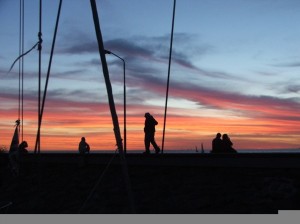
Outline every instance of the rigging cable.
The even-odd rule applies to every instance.
[[[173,9],[173,14],[172,23],[171,34],[170,47],[169,56],[168,73],[167,85],[166,96],[165,106],[164,119],[163,133],[162,142],[162,154],[164,150],[165,128],[166,124],[167,108],[168,100],[169,88],[170,76],[171,60],[172,54],[173,36],[174,28],[175,14],[176,4],[176,0],[174,0]]]
[[[24,59],[22,56],[21,65],[21,81],[22,79],[21,86],[21,134],[21,140],[23,141],[24,134],[23,133],[24,127],[23,129],[24,119]],[[25,6],[24,4],[24,0],[20,0],[22,1],[22,23],[21,34],[22,38],[21,45],[21,54],[25,53],[24,52],[24,45],[25,31],[24,33],[25,21],[24,10]]]
[[[19,59],[19,68],[18,75],[19,73],[18,92],[18,120],[20,120],[22,121],[21,125],[18,126],[18,132],[21,133],[22,133],[22,141],[23,141],[23,89],[24,85],[23,84],[24,78],[23,73],[24,75],[23,57],[20,61]],[[22,55],[24,52],[24,0],[20,0],[19,3],[19,55]],[[22,132],[21,131],[21,126],[22,128]]]
[[[21,29],[22,23],[22,0],[20,0],[19,3],[19,56],[21,53],[21,46],[22,40],[21,42],[22,37],[21,33],[22,33],[21,31],[22,27]],[[21,106],[20,104],[21,100],[20,102],[21,96],[21,61],[19,61],[19,70],[18,75],[19,73],[18,88],[18,120],[20,120],[20,110]]]
[[[52,61],[54,50],[56,39],[58,27],[61,10],[62,2],[62,0],[60,0],[59,5],[57,16],[54,33],[51,50],[49,62],[48,67],[46,80],[43,97],[42,104],[40,111],[38,126],[38,127],[36,142],[35,148],[36,150],[40,139],[40,132],[42,120],[44,109],[45,102],[47,93],[48,85],[49,80]],[[39,151],[40,153],[40,150]]]
[[[97,181],[93,187],[90,191],[89,194],[86,199],[85,199],[78,212],[79,214],[82,213],[82,212],[86,206],[86,205],[90,199],[91,199],[95,192],[95,191],[102,181],[103,178],[107,172],[112,162],[117,154],[118,150],[118,148],[117,148],[114,153],[113,155],[107,164],[103,171],[99,177]]]
[[[42,41],[41,39],[35,44],[29,50],[24,53],[24,36],[25,30],[24,32],[25,22],[25,16],[24,10],[25,6],[24,4],[24,0],[20,0],[19,22],[19,56],[15,59],[6,75],[8,75],[12,70],[17,62],[19,62],[19,81],[18,112],[18,120],[19,120],[23,121],[19,127],[19,134],[20,132],[20,126],[22,126],[22,135],[21,137],[23,142],[23,130],[24,110],[24,57],[28,54],[39,45],[40,45]]]
[[[38,36],[39,40],[38,45],[39,56],[38,63],[38,101],[38,126],[39,128],[40,127],[41,105],[40,106],[41,100],[41,68],[42,44],[42,0],[40,0],[39,3],[39,29]],[[40,130],[38,127],[38,133],[34,153],[40,152]]]
[[[23,130],[24,110],[24,56],[31,52],[39,43],[38,41],[34,46],[24,53],[24,30],[25,25],[24,20],[25,22],[24,5],[24,0],[20,0],[19,23],[19,56],[15,59],[6,75],[8,75],[11,71],[16,63],[19,62],[19,79],[18,106],[18,120],[21,120],[21,124],[18,128],[20,134],[20,127],[21,125],[21,134],[22,132],[21,138],[23,142]]]

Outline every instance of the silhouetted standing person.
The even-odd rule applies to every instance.
[[[220,133],[217,133],[215,138],[213,139],[212,144],[212,153],[218,153],[222,152],[223,146],[222,142],[221,135]]]
[[[154,138],[155,136],[155,127],[158,123],[150,113],[145,113],[145,125],[144,129],[145,137],[144,141],[145,145],[145,152],[143,153],[150,154],[150,143],[152,144],[155,150],[155,151],[157,155],[160,151],[160,149],[156,143]]]
[[[233,147],[232,148],[233,144],[228,135],[227,134],[223,134],[222,138],[223,146],[223,151],[226,153],[237,153],[237,152]]]
[[[90,149],[90,147],[88,143],[86,141],[84,136],[83,138],[82,136],[81,141],[79,144],[79,153],[82,154],[89,153]]]

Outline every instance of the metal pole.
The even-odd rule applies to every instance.
[[[123,59],[123,75],[124,73],[123,77],[124,89],[123,87],[124,92],[123,97],[124,97],[123,102],[124,100],[124,106],[123,104],[124,110],[124,152],[126,155],[127,149],[127,143],[126,128],[126,82],[125,67],[125,62]]]
[[[162,154],[164,150],[165,128],[166,124],[167,107],[168,99],[169,88],[170,72],[171,63],[172,51],[173,38],[174,26],[175,16],[176,0],[174,0],[173,9],[173,16],[172,20],[171,37],[170,46],[169,57],[168,74],[167,84],[166,97],[165,105],[164,122],[163,130],[162,145]]]
[[[125,64],[126,64],[124,59],[119,56],[116,54],[110,51],[106,50],[105,49],[105,53],[114,55],[116,57],[120,59],[121,61],[122,59],[123,65],[123,84],[124,82],[123,87],[123,102],[124,118],[124,153],[126,154],[127,149],[126,142],[127,139],[126,134],[126,85]]]

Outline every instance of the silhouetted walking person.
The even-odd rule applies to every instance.
[[[88,143],[86,141],[84,136],[83,138],[82,136],[81,141],[79,144],[79,153],[82,154],[89,153],[90,149],[90,147]]]
[[[156,143],[154,138],[155,136],[155,127],[158,123],[150,113],[145,113],[145,125],[144,130],[145,136],[144,140],[145,146],[145,152],[143,153],[150,154],[150,143],[152,144],[155,150],[155,151],[157,155],[160,151],[160,149]]]
[[[223,134],[222,138],[223,146],[223,151],[226,153],[237,153],[237,152],[233,147],[232,148],[233,144],[230,139],[228,135],[227,134]]]
[[[212,144],[212,153],[221,153],[223,148],[222,140],[221,137],[221,133],[217,133],[215,138],[213,139]]]

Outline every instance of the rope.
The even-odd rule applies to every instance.
[[[9,74],[13,68],[15,64],[18,60],[26,55],[32,51],[39,43],[38,41],[32,48],[23,54],[22,54],[16,58],[16,59],[11,66],[8,72],[6,73]]]
[[[99,177],[97,182],[96,182],[94,186],[91,190],[88,196],[82,205],[79,210],[79,215],[85,207],[87,203],[93,195],[95,191],[99,185],[101,183],[103,178],[111,164],[117,153],[118,149],[116,149],[114,154],[110,160],[102,173]]]
[[[175,14],[176,4],[176,0],[174,0],[173,9],[173,16],[172,20],[171,37],[170,46],[169,57],[168,74],[167,84],[166,97],[165,105],[164,120],[163,132],[162,143],[162,154],[164,150],[165,128],[166,124],[167,109],[168,99],[169,88],[170,74],[171,60],[172,54],[173,36],[174,28]]]
[[[12,206],[13,203],[9,201],[10,202],[5,202],[2,206],[1,204],[0,211],[3,209],[4,211],[4,208],[6,213],[11,205]],[[1,214],[3,214],[2,211]]]

